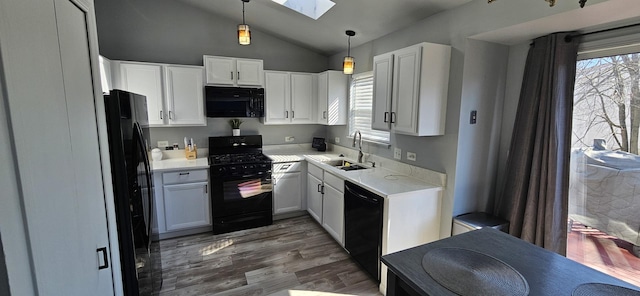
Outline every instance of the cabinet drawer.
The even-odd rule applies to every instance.
[[[300,166],[301,166],[300,162],[288,162],[284,163],[277,163],[273,164],[273,169],[272,173],[275,174],[282,173],[299,172],[300,170]]]
[[[323,180],[323,169],[309,162],[308,165],[308,173],[316,177],[321,180]]]
[[[344,191],[344,180],[330,173],[325,172],[324,177],[324,183],[331,186],[339,191],[343,193]]]
[[[201,170],[188,170],[172,172],[163,173],[163,184],[188,183],[202,181],[207,181],[207,172],[206,168]]]

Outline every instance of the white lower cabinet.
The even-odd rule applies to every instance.
[[[303,186],[302,182],[303,176],[300,170],[300,162],[290,162],[286,163],[277,163],[273,165],[272,175],[274,184],[274,209],[273,214],[283,214],[303,210],[302,190]]]
[[[308,163],[307,196],[307,210],[312,217],[320,223],[335,240],[344,246],[344,180],[328,172],[313,164]]]
[[[209,192],[208,169],[193,169],[158,173],[154,173],[154,189],[156,205],[157,230],[154,231],[161,239],[184,235],[210,231],[212,226],[210,197]]]
[[[344,181],[330,174],[325,172],[323,192],[323,209],[322,213],[323,217],[322,221],[322,225],[327,231],[340,245],[344,246]],[[335,180],[336,182],[331,182]]]
[[[172,231],[185,229],[195,227],[211,225],[211,219],[209,210],[210,206],[208,192],[208,182],[168,185],[163,186],[164,188],[165,222],[167,231]]]
[[[307,210],[314,219],[320,223],[322,223],[323,197],[321,192],[322,180],[313,175],[310,172],[307,177]],[[308,165],[311,166],[311,164]]]

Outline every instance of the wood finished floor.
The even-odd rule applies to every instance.
[[[378,285],[365,274],[342,247],[332,239],[322,227],[308,216],[303,216],[277,221],[269,226],[218,235],[207,233],[160,241],[164,282],[160,296],[220,295],[266,295],[289,296],[333,295],[383,295],[378,292]]]
[[[587,227],[574,221],[568,236],[567,258],[568,258],[605,273],[640,287],[640,259],[632,254],[632,244],[607,234],[597,229]]]

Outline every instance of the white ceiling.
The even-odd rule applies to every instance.
[[[245,4],[245,14],[246,22],[252,30],[266,33],[273,36],[313,50],[326,55],[332,55],[347,49],[347,39],[346,30],[353,30],[357,33],[351,40],[352,48],[383,36],[442,11],[454,8],[472,0],[332,0],[337,4],[316,21],[270,0],[253,0]],[[212,16],[219,16],[234,20],[238,23],[242,23],[242,0],[178,0],[212,12]]]

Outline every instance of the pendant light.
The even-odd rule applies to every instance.
[[[245,23],[245,3],[247,3],[251,0],[241,0],[242,2],[243,7],[242,14],[242,24],[238,24],[238,41],[240,45],[250,45],[251,39],[250,28],[248,27],[250,26]]]
[[[355,32],[351,30],[346,30],[346,34],[348,37],[348,51],[347,56],[344,57],[343,66],[343,73],[348,75],[353,73],[355,67],[355,63],[354,59],[350,54],[350,37],[355,36]]]

